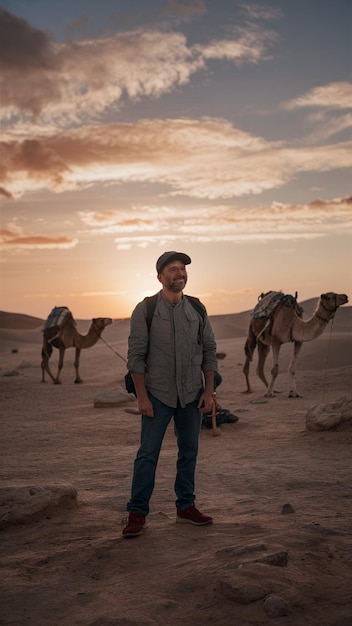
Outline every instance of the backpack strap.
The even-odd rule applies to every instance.
[[[203,322],[204,325],[205,321],[205,307],[197,297],[186,295],[187,300],[192,304],[193,308],[199,313],[202,318]]]
[[[158,291],[157,293],[151,296],[145,298],[145,299],[147,303],[147,313],[146,318],[148,330],[148,334],[149,333],[152,320],[156,306],[157,301],[159,293]]]

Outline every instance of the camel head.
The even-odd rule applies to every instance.
[[[111,324],[112,324],[113,320],[110,318],[93,318],[91,328],[95,330],[96,333],[100,336],[100,335],[105,328],[107,326]]]
[[[321,294],[320,298],[323,308],[327,311],[332,312],[336,312],[337,308],[347,303],[348,303],[348,299],[347,295],[343,294],[337,294],[333,292],[329,292]]]

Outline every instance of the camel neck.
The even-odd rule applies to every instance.
[[[328,324],[331,319],[333,319],[334,316],[336,311],[332,311],[334,312],[330,312],[330,317],[326,318],[322,316],[322,315],[318,313],[316,314],[316,318],[317,318],[327,324]],[[326,311],[328,310],[326,309],[325,309]]]

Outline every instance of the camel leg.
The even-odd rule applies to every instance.
[[[256,373],[257,375],[264,384],[266,388],[268,388],[268,384],[267,380],[265,376],[264,369],[265,363],[271,347],[259,341],[258,342],[258,361]]]
[[[288,397],[299,397],[296,386],[296,364],[298,356],[302,346],[302,342],[294,342],[294,349],[292,358],[289,367],[288,371],[291,377],[291,389]]]
[[[42,382],[46,382],[45,379],[45,372],[47,372],[47,373],[54,383],[55,383],[55,379],[51,371],[49,366],[48,359],[45,359],[45,357],[42,361]]]
[[[271,371],[271,378],[270,383],[265,394],[265,397],[272,397],[275,395],[273,390],[274,384],[279,372],[279,356],[281,345],[281,343],[273,339],[272,345],[273,363]]]
[[[41,363],[42,377],[42,381],[40,382],[46,382],[45,379],[45,372],[47,367],[49,355],[44,351],[44,347],[42,350],[42,359]]]
[[[64,362],[65,348],[61,342],[59,349],[59,358],[57,374],[55,379],[54,380],[54,384],[61,384],[61,382],[60,377]]]
[[[45,379],[45,372],[48,372],[47,373],[51,379],[55,382],[55,379],[50,369],[49,364],[49,360],[52,353],[52,348],[50,344],[48,343],[43,346],[42,351],[42,359],[41,363],[42,375],[42,382],[46,382]]]
[[[252,389],[249,380],[249,376],[250,364],[252,361],[254,352],[257,344],[255,335],[250,327],[248,337],[244,346],[244,350],[246,357],[245,363],[243,368],[243,372],[246,380],[246,390],[242,393],[252,393]]]
[[[246,357],[245,363],[243,368],[243,372],[246,380],[246,390],[242,393],[252,393],[252,390],[249,379],[249,372],[251,359],[248,357]]]
[[[74,382],[78,384],[83,382],[79,374],[79,366],[81,349],[77,348],[76,347],[75,354],[75,358],[74,365],[76,373],[76,377]]]

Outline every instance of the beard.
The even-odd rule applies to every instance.
[[[180,293],[184,288],[187,282],[187,277],[181,276],[183,277],[174,278],[166,280],[166,285],[165,285],[168,290],[175,293]]]

